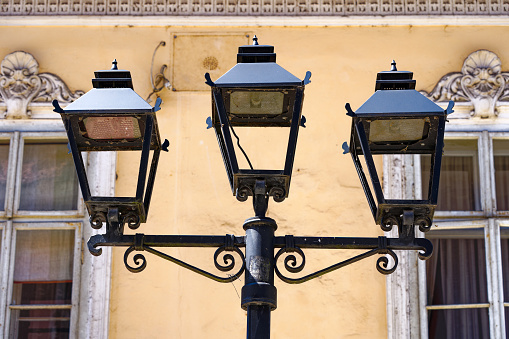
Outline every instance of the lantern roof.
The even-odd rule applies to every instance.
[[[296,86],[303,85],[303,81],[292,74],[276,63],[276,54],[274,53],[274,47],[269,45],[259,45],[255,35],[253,45],[248,45],[240,46],[237,55],[237,64],[213,83],[218,87],[265,87],[288,86]]]
[[[407,116],[440,115],[445,114],[445,110],[429,99],[417,91],[412,89],[408,89],[406,90],[377,90],[355,113],[355,115],[361,117],[374,116],[372,117],[394,115]]]
[[[138,113],[147,113],[156,111],[152,107],[132,89],[130,88],[94,88],[69,105],[64,109],[64,113],[95,113],[99,114],[106,113],[123,113],[127,114]]]
[[[78,99],[66,107],[62,113],[72,114],[79,113],[94,114],[92,113],[102,114],[106,113],[121,114],[125,114],[148,113],[158,111],[158,107],[153,108],[142,98],[134,91],[130,72],[127,70],[119,70],[115,59],[110,70],[102,70],[94,72],[95,77],[92,81],[94,88]]]

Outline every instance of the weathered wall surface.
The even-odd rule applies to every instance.
[[[164,64],[169,65],[166,74],[177,91],[162,90],[163,106],[157,115],[161,136],[170,140],[170,152],[162,154],[148,221],[137,230],[147,234],[243,234],[242,222],[253,214],[250,201],[241,204],[232,196],[214,132],[206,129],[205,119],[212,113],[210,93],[203,84],[203,73],[210,71],[213,81],[236,62],[237,41],[248,42],[247,36],[257,35],[261,44],[274,45],[279,64],[301,79],[309,69],[314,75],[306,89],[303,113],[307,119],[307,128],[300,130],[289,198],[280,204],[270,201],[268,215],[279,223],[276,235],[345,236],[376,237],[382,233],[374,223],[350,157],[342,154],[341,144],[349,139],[351,121],[345,114],[344,104],[350,102],[354,111],[373,93],[377,71],[389,70],[391,60],[396,59],[399,70],[413,70],[418,89],[429,91],[442,75],[452,70],[459,70],[466,56],[477,49],[487,49],[496,53],[505,65],[509,64],[509,30],[505,27],[392,26],[388,27],[135,27],[70,26],[66,27],[32,27],[0,26],[0,57],[16,50],[30,52],[39,62],[42,72],[57,72],[72,89],[90,90],[93,71],[107,68],[115,57],[121,68],[131,70],[136,91],[145,99],[151,91],[149,78],[152,53],[161,40],[167,43],[156,52],[154,73]],[[241,338],[245,336],[245,312],[241,310],[239,297],[242,280],[227,284],[219,284],[147,254],[148,266],[141,274],[128,273],[123,264],[123,250],[114,249],[109,338]],[[374,257],[301,285],[287,285],[276,278],[278,293],[278,309],[272,313],[272,338],[386,338],[385,278],[376,271]],[[117,195],[132,193],[140,159],[133,153],[118,155]],[[307,273],[341,261],[358,252],[306,251]],[[283,163],[272,151],[276,142],[286,143],[287,136],[261,141],[261,150],[252,148],[248,140],[254,136],[246,134],[241,140],[251,158],[264,156],[267,163]],[[213,250],[194,249],[183,250],[176,249],[167,252],[183,260],[213,271]],[[217,69],[213,70],[215,63],[202,63],[208,56],[217,59]]]

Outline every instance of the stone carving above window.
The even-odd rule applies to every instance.
[[[0,113],[3,113],[3,117],[17,119],[28,118],[32,115],[28,107],[31,103],[45,103],[50,104],[52,100],[56,99],[61,103],[70,103],[85,93],[82,91],[71,92],[65,83],[57,75],[50,73],[39,73],[39,66],[37,61],[31,54],[21,51],[16,51],[5,56],[0,65]]]
[[[349,16],[356,15],[492,15],[509,14],[509,0],[372,0],[1,0],[0,5],[0,15],[131,15],[141,16],[164,15],[205,15],[276,16],[281,15],[290,16],[321,15]]]
[[[449,118],[467,118],[471,117],[480,118],[495,118],[499,115],[501,106],[509,106],[509,72],[502,72],[501,67],[501,59],[494,53],[487,50],[478,50],[467,57],[464,62],[461,72],[452,72],[442,77],[433,90],[429,93],[421,92],[436,102],[447,102],[452,99],[457,105],[454,110],[458,113],[453,113]],[[461,107],[466,108],[470,108],[469,114],[462,113]]]

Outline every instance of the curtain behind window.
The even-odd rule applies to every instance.
[[[474,169],[474,156],[443,156],[442,160],[437,209],[441,211],[462,211],[479,210],[478,193],[475,191],[479,189],[475,186]],[[422,193],[424,197],[427,197],[429,189],[428,185],[430,172],[430,156],[423,156],[421,163]]]
[[[69,153],[66,144],[56,144],[34,143],[30,140],[26,140],[23,152],[21,187],[19,209],[33,211],[68,210],[77,210],[78,184],[72,157]]]
[[[430,239],[434,247],[433,255],[426,264],[428,305],[446,305],[465,304],[488,303],[484,239]],[[466,339],[489,338],[489,321],[488,308],[471,308],[467,309],[432,310],[428,312],[429,325],[429,338],[436,339],[455,339],[459,338]]]
[[[7,140],[6,141],[0,140],[0,210],[5,210],[5,200],[6,196],[7,178],[8,169],[9,151],[9,144]]]

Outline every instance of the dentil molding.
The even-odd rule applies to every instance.
[[[181,15],[188,16],[192,15],[259,16],[322,16],[377,16],[402,15],[509,15],[509,0],[337,0],[1,0],[0,5],[0,16],[5,15],[38,16],[55,15],[134,16]]]

